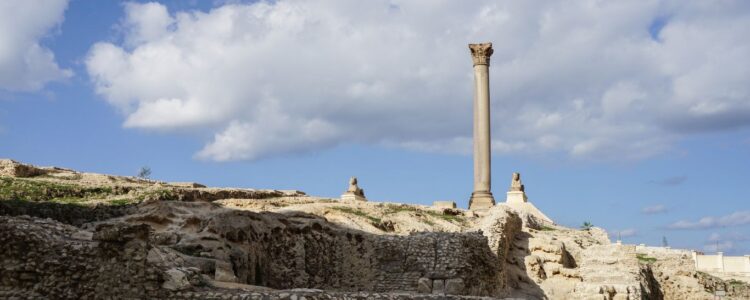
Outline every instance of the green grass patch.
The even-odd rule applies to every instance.
[[[73,197],[62,197],[58,198],[54,198],[48,201],[56,203],[65,204],[83,205],[87,202],[87,198]]]
[[[636,258],[641,262],[643,263],[650,264],[656,262],[657,260],[656,258],[647,256],[647,255],[638,253],[640,254],[636,254]]]
[[[131,204],[136,202],[135,200],[131,199],[115,199],[107,201],[109,204],[115,206],[122,206]]]
[[[385,213],[388,214],[393,214],[401,212],[421,212],[421,210],[417,209],[417,208],[405,205],[387,205],[387,209]]]
[[[388,205],[385,214],[393,214],[403,212],[413,212],[419,215],[426,215],[435,218],[441,219],[449,222],[465,224],[466,220],[463,216],[457,215],[443,214],[445,213],[429,210],[423,210],[416,207],[405,205]],[[427,219],[423,219],[423,222],[429,225],[434,225],[434,222]]]
[[[554,231],[557,229],[549,226],[547,226],[545,225],[540,228],[540,231]]]
[[[746,282],[735,279],[730,279],[729,282],[730,285],[735,286],[740,286],[749,285]]]
[[[381,219],[370,215],[365,212],[358,209],[353,208],[344,206],[335,206],[331,208],[345,213],[351,214],[365,218],[371,221],[372,223],[377,224],[381,223],[382,221]]]
[[[168,200],[177,200],[178,198],[177,193],[170,189],[148,189],[150,190],[145,190],[140,193],[136,196],[136,200],[140,201],[151,200],[157,200],[161,201]]]
[[[88,199],[95,198],[103,198],[114,193],[111,187],[90,187],[73,184],[66,184],[37,180],[23,179],[4,176],[0,178],[0,200],[44,201],[54,200],[57,202],[81,202],[75,201],[71,198],[84,198]]]

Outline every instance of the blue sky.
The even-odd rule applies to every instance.
[[[75,0],[42,7],[29,0],[1,4],[1,22],[0,46],[0,156],[40,165],[53,165],[94,172],[133,175],[143,165],[151,166],[154,178],[171,181],[197,181],[208,185],[302,190],[313,195],[336,197],[344,190],[349,176],[357,176],[368,197],[374,200],[428,204],[435,200],[454,200],[465,208],[472,188],[471,127],[471,65],[466,43],[491,40],[496,48],[491,67],[493,119],[493,192],[502,201],[512,172],[521,172],[530,200],[558,223],[575,227],[587,220],[613,233],[622,232],[625,242],[659,245],[665,235],[672,246],[713,252],[717,241],[725,253],[750,254],[750,186],[750,72],[750,39],[741,33],[750,23],[750,7],[741,1],[728,1],[722,6],[703,6],[701,2],[635,1],[628,4],[593,4],[583,1],[565,7],[543,2],[475,2],[475,6],[394,1],[373,1],[360,8],[346,2],[282,1],[263,3],[193,1],[129,2]],[[55,56],[51,60],[39,48]]]

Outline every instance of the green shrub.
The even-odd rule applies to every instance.
[[[353,208],[344,206],[335,206],[331,208],[337,210],[338,210],[346,213],[356,215],[365,218],[369,220],[373,223],[376,224],[381,223],[381,219],[370,215],[358,209]]]
[[[657,260],[656,258],[647,256],[647,255],[638,253],[640,254],[636,254],[637,259],[641,262],[644,263],[650,264],[656,262]]]

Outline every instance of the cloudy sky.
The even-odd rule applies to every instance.
[[[750,4],[746,1],[348,1],[318,0],[253,2],[249,1],[199,1],[127,2],[72,0],[0,1],[0,157],[98,172],[131,175],[143,164],[151,167],[155,178],[166,180],[193,180],[212,185],[306,190],[310,194],[336,197],[346,186],[348,176],[358,176],[370,199],[427,204],[434,200],[455,200],[464,207],[471,192],[471,125],[472,69],[467,43],[492,41],[495,49],[490,70],[495,198],[502,200],[512,172],[521,172],[531,201],[562,225],[577,226],[588,220],[630,243],[661,244],[664,236],[671,246],[740,254],[750,253],[750,54]]]

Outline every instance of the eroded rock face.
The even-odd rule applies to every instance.
[[[499,273],[498,281],[495,283],[503,293],[509,293],[510,289],[517,285],[513,283],[517,280],[512,271],[507,266],[515,263],[511,254],[514,248],[514,243],[522,228],[522,222],[518,215],[510,209],[504,206],[495,206],[488,211],[486,216],[478,222],[476,229],[480,230],[487,238],[489,247],[494,255],[498,258],[497,268]]]
[[[35,166],[21,163],[8,159],[0,159],[0,176],[23,177],[31,177],[46,174],[47,171],[45,169],[36,167]]]
[[[163,297],[167,295],[160,289],[163,279],[161,270],[147,263],[146,258],[150,246],[146,241],[132,236],[111,239],[105,238],[99,241],[75,238],[88,236],[80,233],[80,229],[54,221],[27,217],[14,217],[0,216],[0,251],[3,255],[0,261],[0,298],[43,299],[50,297],[63,299],[98,298],[148,298]],[[126,225],[119,228],[126,232],[135,232],[143,229],[137,226],[131,227]],[[109,234],[99,234],[100,238]]]
[[[260,213],[224,209],[210,203],[154,202],[142,206],[139,213],[123,218],[127,222],[145,222],[155,228],[154,237],[160,237],[159,242],[180,252],[186,266],[199,268],[203,274],[220,281],[228,281],[284,289],[305,287],[332,290],[364,290],[380,292],[396,291],[419,292],[419,279],[448,281],[452,283],[447,292],[466,295],[497,295],[500,265],[495,253],[490,250],[486,237],[476,232],[458,233],[425,232],[406,235],[377,235],[338,227],[317,216],[297,213],[290,216],[274,213]]]
[[[739,281],[726,281],[702,272],[697,272],[694,267],[694,261],[689,256],[683,255],[657,255],[655,261],[648,266],[655,282],[654,284],[662,291],[665,299],[684,299],[688,300],[707,299],[714,299],[716,291],[724,291],[725,295],[723,299],[750,299],[750,284]]]
[[[578,230],[536,221],[522,211],[498,205],[481,217],[459,208],[436,209],[417,205],[360,202],[350,203],[305,196],[295,191],[208,188],[42,167],[47,173],[39,176],[13,162],[3,162],[0,183],[4,184],[0,202],[0,299],[17,297],[34,299],[125,298],[220,299],[366,298],[371,299],[461,299],[471,295],[528,299],[710,299],[717,290],[725,291],[729,299],[748,299],[750,286],[694,271],[690,256],[657,256],[655,261],[639,261],[629,246],[612,245],[603,229]],[[59,204],[55,199],[73,197],[88,201],[84,205]],[[127,202],[108,206],[106,200],[121,200],[125,197]]]

